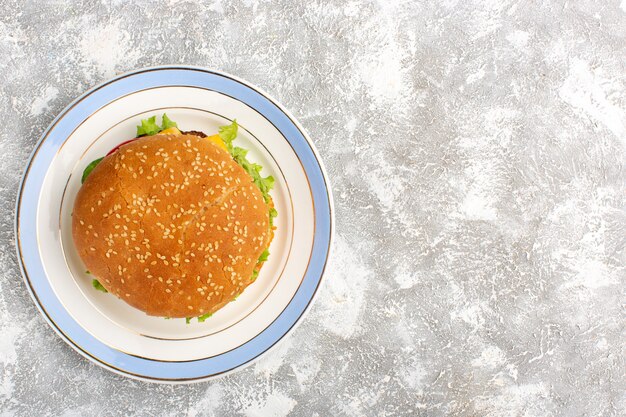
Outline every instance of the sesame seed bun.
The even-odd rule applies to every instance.
[[[250,284],[257,261],[270,241],[268,208],[260,191],[246,171],[237,164],[228,153],[211,142],[196,135],[155,135],[130,142],[102,160],[91,173],[79,191],[74,206],[72,226],[75,245],[87,268],[109,292],[150,315],[165,317],[192,317],[214,312],[229,302]]]

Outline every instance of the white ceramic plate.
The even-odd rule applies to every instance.
[[[118,77],[87,92],[64,110],[44,134],[33,154],[25,173],[17,203],[16,230],[18,252],[26,282],[38,306],[51,325],[69,344],[94,362],[122,374],[152,381],[181,382],[201,380],[230,371],[250,362],[273,346],[299,321],[315,295],[328,257],[332,232],[332,203],[329,185],[317,153],[302,129],[284,109],[256,88],[228,75],[198,68],[174,66],[144,69]],[[242,295],[202,323],[150,317],[112,296],[92,289],[91,279],[76,252],[71,236],[71,213],[83,170],[91,161],[103,156],[118,144],[133,137],[140,119],[165,113],[184,130],[200,130],[210,134],[236,118],[241,128],[235,144],[250,150],[248,158],[263,165],[262,175],[273,175],[276,180],[272,194],[278,213],[275,236],[270,248],[271,255],[257,279]]]

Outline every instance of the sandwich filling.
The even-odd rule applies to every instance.
[[[235,119],[230,125],[219,127],[219,133],[209,136],[202,132],[194,131],[181,132],[176,122],[172,121],[167,115],[163,113],[161,126],[156,123],[156,116],[141,120],[141,124],[137,128],[136,137],[119,145],[110,151],[107,156],[117,152],[120,147],[145,136],[164,135],[174,136],[183,135],[194,135],[209,141],[230,154],[233,160],[251,177],[252,181],[258,188],[268,209],[269,227],[269,237],[267,245],[272,241],[274,227],[272,222],[277,215],[270,192],[274,185],[274,178],[270,176],[261,176],[262,166],[247,159],[247,149],[232,145],[238,134],[238,125]],[[266,247],[259,257],[254,268],[251,281],[255,280],[263,264],[269,258],[269,251]],[[81,182],[84,183],[94,169],[105,157],[102,157],[91,162],[83,171]],[[104,292],[108,291],[95,277],[91,282],[95,289]],[[209,313],[196,317],[200,323],[204,321],[213,314]],[[188,324],[193,317],[187,317]]]

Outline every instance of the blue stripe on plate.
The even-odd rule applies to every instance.
[[[223,74],[197,68],[176,66],[147,69],[123,75],[89,91],[62,112],[44,135],[33,155],[23,181],[17,204],[17,223],[18,255],[23,261],[22,269],[30,283],[32,295],[51,323],[72,344],[83,354],[117,372],[151,380],[166,380],[174,381],[202,379],[234,369],[254,359],[270,348],[292,328],[304,313],[318,288],[329,253],[332,230],[332,220],[330,190],[321,165],[311,145],[297,125],[277,104],[255,89]],[[304,167],[313,194],[315,214],[315,231],[313,249],[309,267],[301,285],[290,303],[282,313],[268,328],[251,340],[233,350],[211,358],[190,362],[163,362],[140,358],[123,353],[105,345],[86,332],[65,310],[49,284],[39,254],[36,232],[36,215],[37,205],[46,172],[60,147],[75,128],[97,110],[114,100],[130,93],[145,89],[166,86],[194,86],[213,90],[233,97],[249,105],[273,123],[290,143]]]

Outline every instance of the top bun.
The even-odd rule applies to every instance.
[[[268,208],[260,191],[246,171],[237,164],[228,153],[211,142],[194,135],[157,135],[140,138],[123,146],[100,162],[91,173],[79,191],[74,205],[72,227],[74,242],[87,268],[109,292],[150,315],[166,317],[192,317],[214,312],[232,300],[251,283],[254,269],[270,238]]]

